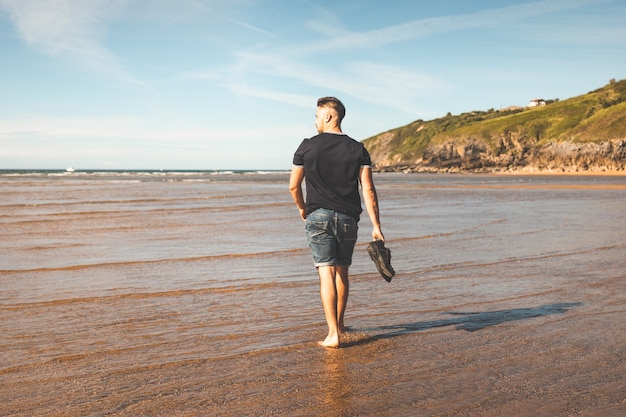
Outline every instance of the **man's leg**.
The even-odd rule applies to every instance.
[[[339,332],[345,330],[344,319],[344,315],[348,301],[349,291],[348,266],[323,266],[318,268],[318,272],[320,279],[320,293],[324,311],[328,327],[328,334],[325,340],[319,344],[326,347],[339,347]]]
[[[344,323],[344,315],[348,301],[349,291],[349,285],[348,266],[337,266],[335,273],[335,285],[337,293],[337,320],[339,332],[346,331],[346,327]]]
[[[336,271],[336,266],[320,266],[318,270],[320,281],[320,294],[325,315],[328,327],[328,335],[324,341],[318,343],[325,347],[330,347],[335,348],[339,346],[338,301],[338,293],[335,281]]]

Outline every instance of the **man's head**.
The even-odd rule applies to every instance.
[[[345,108],[342,102],[338,99],[334,97],[323,97],[318,99],[315,125],[319,133],[330,131],[341,132],[341,123],[345,115]]]

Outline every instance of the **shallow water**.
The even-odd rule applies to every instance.
[[[601,315],[610,315],[613,337],[601,349],[613,361],[599,379],[609,385],[624,368],[624,290],[626,242],[626,176],[525,176],[376,174],[383,228],[397,274],[389,285],[376,272],[365,251],[371,228],[366,215],[362,217],[359,240],[351,269],[352,283],[347,318],[351,331],[344,339],[344,349],[327,351],[315,345],[325,331],[316,278],[303,227],[287,189],[288,174],[120,173],[47,175],[28,173],[0,176],[0,220],[3,236],[0,246],[0,416],[67,415],[489,415],[489,398],[477,397],[476,392],[497,392],[516,363],[503,353],[499,363],[511,363],[496,373],[475,365],[488,359],[474,353],[471,366],[462,366],[477,346],[503,351],[503,338],[528,346],[528,356],[565,348],[550,338],[581,324]],[[535,399],[508,386],[501,403],[523,401],[529,415],[553,415],[540,395]],[[536,333],[547,344],[534,346],[517,332],[505,333],[508,326],[526,326],[529,322],[555,326],[553,332]],[[618,399],[601,407],[605,415],[624,410]],[[470,346],[450,357],[440,343]],[[581,322],[558,323],[579,313]],[[589,400],[592,412],[601,406]]]

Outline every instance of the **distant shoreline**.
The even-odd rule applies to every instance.
[[[73,175],[88,174],[144,174],[163,175],[167,174],[174,175],[206,174],[225,175],[232,175],[255,174],[259,175],[289,173],[289,170],[283,169],[278,169],[274,170],[270,169],[105,169],[77,168],[71,171],[64,169],[0,169],[0,175],[5,174],[65,174],[69,176]]]
[[[626,176],[626,171],[563,171],[559,172],[555,171],[540,171],[536,172],[514,171],[506,171],[504,172],[493,172],[493,174],[501,175],[520,176],[548,175],[563,176]]]
[[[626,170],[607,170],[603,171],[597,170],[583,170],[579,171],[567,170],[526,170],[522,169],[512,170],[495,170],[491,171],[483,170],[440,169],[427,169],[403,166],[396,168],[387,167],[381,168],[374,168],[374,172],[381,173],[423,174],[460,174],[483,175],[521,176],[542,176],[546,175],[565,176],[626,176]]]
[[[150,175],[180,175],[184,176],[196,174],[223,175],[254,175],[289,174],[290,170],[273,170],[269,169],[265,170],[241,169],[225,170],[163,169],[165,170],[145,169],[77,169],[72,172],[68,172],[64,169],[0,169],[0,176],[5,175],[9,176],[22,175],[60,175],[69,177],[73,176],[105,174],[131,174]],[[562,176],[626,176],[626,170],[612,170],[600,171],[590,170],[576,171],[536,170],[532,171],[523,169],[513,170],[497,170],[491,171],[481,170],[439,169],[434,169],[400,166],[398,167],[374,167],[373,172],[378,173],[412,174],[473,175],[525,176],[543,176],[547,175]]]

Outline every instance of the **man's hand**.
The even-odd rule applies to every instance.
[[[372,176],[372,171],[370,167],[363,167],[361,169],[359,178],[361,183],[362,189],[363,199],[368,213],[373,226],[372,235],[372,240],[380,240],[384,241],[384,236],[381,230],[377,195]]]
[[[384,236],[380,227],[380,226],[376,227],[373,227],[372,234],[372,240],[378,240],[385,241]]]
[[[304,167],[293,166],[290,177],[289,186],[290,192],[296,205],[298,208],[301,217],[303,221],[306,220],[306,209],[305,202],[302,190],[302,184],[304,177]]]

